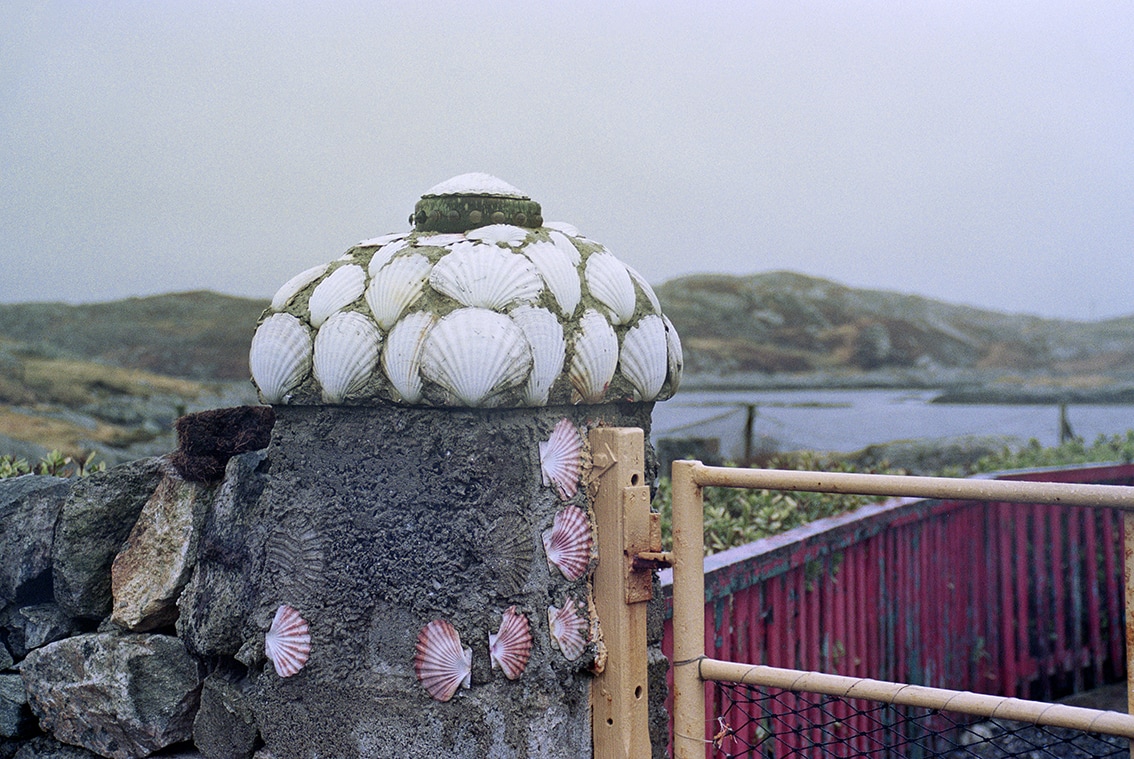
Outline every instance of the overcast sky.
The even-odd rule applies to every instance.
[[[542,203],[545,219],[571,222],[656,283],[690,272],[753,273],[787,268],[852,285],[916,293],[952,302],[1076,319],[1134,314],[1134,4],[1128,0],[876,2],[439,2],[356,3],[8,2],[0,31],[0,302],[39,300],[82,302],[196,289],[267,298],[294,273],[338,256],[358,240],[401,229],[421,192],[453,175],[478,170],[499,176]]]

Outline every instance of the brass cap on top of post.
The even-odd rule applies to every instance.
[[[539,228],[543,223],[541,206],[512,186],[487,174],[471,173],[455,177],[428,190],[415,205],[415,209],[409,220],[416,230],[446,233],[458,233],[493,224],[507,224],[527,228]]]

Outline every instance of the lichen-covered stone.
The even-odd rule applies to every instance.
[[[237,685],[218,675],[210,675],[205,681],[202,689],[200,706],[194,722],[193,732],[195,745],[206,759],[248,759],[254,752],[259,736],[255,721],[255,717],[248,699]]]
[[[177,600],[193,569],[201,532],[213,494],[211,489],[186,480],[171,471],[161,481],[143,508],[123,548],[114,559],[111,570],[113,603],[112,622],[133,631],[143,632],[173,623],[177,617]]]
[[[44,736],[38,736],[22,743],[10,759],[101,759],[98,755],[79,747],[64,744]]]
[[[19,674],[0,674],[0,737],[7,738],[12,738],[27,734],[34,725],[34,720],[30,710],[27,705],[27,699],[22,679]]]
[[[49,579],[56,522],[70,488],[70,482],[62,478],[44,476],[27,475],[0,481],[0,524],[5,528],[0,531],[0,607],[6,602],[49,599],[27,599],[28,591],[43,578]],[[50,588],[49,583],[43,582],[43,587]]]
[[[32,651],[24,661],[21,670],[29,702],[43,729],[62,742],[78,745],[112,759],[140,759],[167,746],[190,739],[203,674],[199,663],[188,654],[179,640],[169,636],[143,634],[88,633],[63,640]]]
[[[8,645],[15,657],[22,658],[31,650],[66,637],[76,630],[71,618],[56,604],[48,603],[17,607],[11,607],[0,614],[1,623],[8,633]]]
[[[198,559],[192,577],[179,598],[178,634],[191,652],[203,657],[236,655],[245,641],[244,631],[253,610],[254,589],[252,584],[249,540],[266,530],[257,527],[258,500],[266,482],[267,458],[263,451],[234,456],[229,462],[224,482],[218,489],[204,526]]]
[[[105,617],[111,610],[111,564],[131,531],[138,515],[165,474],[165,464],[160,458],[150,458],[132,462],[83,478],[75,483],[62,509],[55,535],[53,573],[55,598],[63,609],[75,617],[94,619]]]

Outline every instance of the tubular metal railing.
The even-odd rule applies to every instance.
[[[912,685],[722,661],[706,657],[702,487],[712,486],[1035,504],[1052,504],[1088,508],[1111,508],[1124,510],[1127,607],[1133,609],[1131,573],[1134,568],[1134,487],[995,480],[984,480],[707,467],[699,462],[680,461],[673,464],[673,611],[674,755],[679,759],[704,756],[715,730],[705,711],[705,683],[713,681],[738,683],[932,709],[984,717],[1019,720],[1033,724],[1057,726],[1134,739],[1134,716],[1118,713]],[[1134,666],[1130,666],[1132,624],[1127,620],[1127,676],[1134,678]]]

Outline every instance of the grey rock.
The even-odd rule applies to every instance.
[[[27,734],[34,726],[34,719],[30,710],[27,705],[27,699],[22,679],[19,674],[0,674],[0,737],[7,738],[12,738]]]
[[[100,759],[98,755],[79,747],[64,744],[47,737],[39,736],[26,742],[17,750],[12,759]]]
[[[212,495],[212,489],[185,480],[171,472],[164,477],[144,507],[123,549],[114,559],[111,570],[113,603],[112,621],[132,631],[148,631],[174,622],[178,614],[176,602],[192,571],[196,559],[198,543]]]
[[[191,739],[203,672],[177,638],[153,634],[125,635],[110,633],[94,633],[68,638],[31,652],[21,667],[30,705],[44,730],[63,742],[79,745],[111,759],[140,759],[165,747]]]
[[[24,599],[32,585],[42,578],[48,578],[52,563],[52,553],[55,525],[70,488],[70,482],[64,478],[30,475],[0,481],[0,525],[5,526],[0,532],[0,598],[12,602]]]
[[[8,630],[8,643],[14,656],[22,659],[29,651],[71,635],[76,630],[72,620],[57,604],[49,603],[10,608],[0,615],[4,628]]]
[[[7,647],[0,641],[0,670],[4,670],[10,668],[14,664],[14,660],[11,655]]]
[[[124,543],[144,505],[165,473],[165,463],[160,459],[150,458],[124,464],[82,479],[75,483],[63,507],[56,531],[53,564],[54,589],[56,600],[72,616],[101,620],[111,609],[111,564]]]
[[[249,539],[255,534],[259,513],[257,503],[267,479],[266,452],[258,451],[235,456],[228,461],[225,478],[215,497],[204,527],[197,564],[192,577],[178,600],[180,612],[177,622],[177,631],[189,650],[200,656],[235,655],[244,644],[244,628],[253,610],[254,594],[251,576]]]
[[[193,727],[194,744],[206,759],[249,759],[254,752],[259,735],[255,722],[255,717],[250,702],[237,685],[218,675],[210,675],[205,681],[202,689],[200,706]]]

